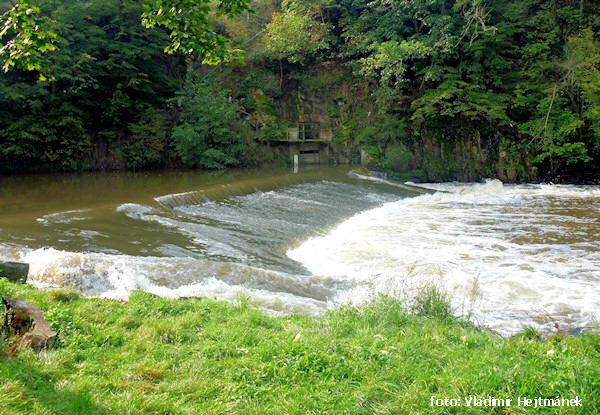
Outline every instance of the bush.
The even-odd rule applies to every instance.
[[[411,169],[412,154],[408,151],[404,145],[398,143],[388,147],[385,152],[385,158],[383,164],[383,168],[398,172],[403,172],[407,171]]]
[[[238,105],[230,100],[229,90],[218,90],[189,76],[183,88],[178,94],[177,103],[181,111],[179,119],[179,125],[174,128],[172,135],[177,155],[181,158],[182,162],[190,167],[221,168],[239,164],[244,144],[242,137],[233,127],[238,118]]]
[[[165,114],[160,109],[149,107],[143,113],[138,122],[129,124],[128,127],[131,133],[131,139],[118,145],[117,154],[120,159],[131,169],[138,169],[153,166],[161,160],[169,132],[169,126]]]

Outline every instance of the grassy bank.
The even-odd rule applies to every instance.
[[[66,291],[42,292],[26,286],[12,284],[0,279],[0,295],[19,296],[45,310],[47,319],[59,330],[59,338],[53,349],[38,355],[26,349],[15,355],[4,339],[0,344],[0,414],[197,414],[201,413],[272,414],[339,413],[359,414],[494,413],[569,413],[590,414],[600,412],[600,344],[597,335],[541,340],[524,336],[503,340],[452,317],[443,301],[427,294],[409,311],[395,300],[382,298],[361,309],[344,308],[317,319],[304,316],[272,317],[242,301],[236,305],[204,299],[170,300],[135,292],[128,303],[79,297]],[[513,405],[509,407],[464,407],[464,396],[488,397],[581,397],[583,406],[572,408],[537,408]],[[429,406],[432,398],[461,398],[463,406],[459,408]]]

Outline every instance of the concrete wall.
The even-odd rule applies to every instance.
[[[292,127],[287,129],[288,131],[288,139],[292,140],[296,140],[299,139],[299,131],[297,127]]]
[[[305,142],[303,143],[289,143],[289,154],[290,160],[293,164],[294,155],[298,155],[300,164],[328,164],[330,160],[330,149],[328,144],[317,142]]]

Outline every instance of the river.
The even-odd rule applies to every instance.
[[[361,168],[341,167],[305,168],[295,175],[286,168],[241,169],[216,172],[151,172],[143,173],[9,176],[0,178],[0,259],[30,263],[29,283],[40,287],[73,286],[85,295],[124,299],[135,289],[169,297],[205,296],[234,301],[243,297],[272,312],[320,314],[341,304],[366,302],[380,293],[409,298],[429,283],[437,285],[450,295],[456,311],[502,335],[510,335],[529,325],[550,332],[556,323],[563,329],[593,324],[600,316],[600,186],[506,185],[494,180],[474,184],[456,183],[431,184],[395,183],[371,177]]]

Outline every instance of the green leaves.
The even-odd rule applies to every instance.
[[[214,64],[240,57],[241,52],[230,47],[226,36],[217,33],[208,17],[212,11],[210,0],[146,0],[144,4],[145,11],[142,16],[142,24],[148,28],[160,26],[170,31],[170,44],[166,46],[164,51],[169,54],[180,51],[186,54],[198,53],[204,63]],[[44,74],[47,64],[42,57],[43,53],[57,49],[54,44],[57,34],[44,28],[44,20],[37,16],[41,9],[24,2],[15,5],[0,18],[0,37],[3,43],[0,53],[0,62],[5,73],[14,67],[29,71],[34,70],[40,71],[40,80],[47,80]],[[232,18],[249,9],[250,0],[221,0],[214,11],[218,16],[223,15]]]
[[[600,110],[600,43],[595,39],[594,30],[587,28],[565,33],[569,26],[556,26],[540,19],[545,16],[549,20],[572,19],[561,9],[555,12],[542,10],[536,17],[538,26],[529,36],[529,42],[523,46],[523,68],[514,107],[526,113],[526,119],[519,123],[520,130],[531,137],[529,151],[535,163],[549,166],[550,171],[555,172],[563,166],[592,161],[598,154],[597,142],[600,125],[598,118]]]
[[[54,32],[42,29],[43,20],[36,16],[40,11],[39,7],[32,6],[25,2],[14,5],[11,9],[3,14],[0,19],[0,38],[4,44],[0,50],[0,62],[5,73],[15,66],[26,71],[36,70],[40,71],[40,80],[46,80],[44,73],[47,68],[47,64],[42,57],[43,53],[57,49],[53,42],[57,36]]]
[[[144,7],[145,11],[142,15],[142,24],[148,28],[159,26],[166,28],[170,34],[170,44],[165,48],[165,52],[170,54],[179,51],[185,54],[198,53],[201,57],[204,64],[216,64],[222,61],[227,61],[239,58],[241,51],[230,48],[227,38],[223,35],[216,33],[209,18],[211,10],[211,0],[146,0]],[[250,0],[223,0],[216,6],[216,14],[234,17],[249,9]]]
[[[435,88],[431,88],[421,97],[413,101],[412,107],[415,111],[412,116],[413,120],[433,118],[441,116],[451,117],[462,116],[468,119],[483,119],[501,124],[510,122],[506,114],[508,98],[505,94],[494,93],[483,86],[469,83],[461,80],[460,73],[453,68],[447,67],[441,83]]]
[[[241,140],[230,130],[254,127],[246,136],[247,143],[285,136],[285,125],[296,117],[293,101],[307,91],[323,100],[338,140],[370,148],[381,164],[403,165],[403,145],[411,151],[433,138],[448,149],[453,141],[481,139],[491,166],[500,142],[518,148],[518,158],[529,172],[537,168],[543,174],[563,167],[600,169],[600,14],[591,2],[450,0],[285,0],[281,2],[240,0],[145,0],[141,2],[107,0],[39,2],[41,10],[19,3],[2,15],[2,69],[19,68],[0,80],[0,169],[12,168],[22,159],[72,166],[65,158],[84,160],[94,147],[107,153],[104,168],[126,166],[133,168],[173,164],[177,158],[194,167],[222,167],[240,162]],[[179,95],[181,118],[172,132],[177,113],[169,106],[191,62],[214,63],[238,59],[242,45],[252,50],[248,64],[232,64],[215,74],[215,84],[189,87]],[[269,110],[259,102],[262,93],[244,91],[245,79],[252,79],[252,91],[269,91]],[[236,98],[245,106],[245,128],[234,110]],[[232,101],[219,90],[222,82],[236,86]],[[27,71],[37,70],[54,82],[39,83]],[[251,4],[259,15],[227,20],[249,10]],[[390,129],[385,119],[407,125]],[[169,138],[176,138],[176,147],[169,146]],[[263,33],[262,42],[249,43]],[[62,50],[47,54],[58,45]],[[219,111],[228,116],[220,120]]]
[[[528,0],[490,3],[480,0],[439,1],[435,0],[401,1],[382,0],[364,1],[357,0],[345,3],[348,13],[342,22],[346,44],[341,57],[353,59],[348,65],[368,81],[380,111],[415,121],[414,140],[426,138],[443,131],[441,140],[450,140],[449,136],[459,137],[461,125],[498,131],[488,138],[493,142],[504,134],[519,143],[531,143],[522,150],[525,163],[529,165],[537,164],[541,171],[552,172],[565,165],[574,165],[597,160],[600,147],[600,44],[596,38],[600,32],[596,11],[583,2],[577,5],[547,1],[535,2]],[[555,103],[552,92],[554,85],[557,89]]]
[[[94,167],[99,168],[127,167],[135,169],[144,167],[164,165],[168,155],[168,145],[171,135],[172,117],[168,102],[179,87],[176,76],[186,62],[163,53],[163,47],[168,41],[168,35],[161,30],[147,30],[138,23],[143,8],[135,2],[123,2],[116,0],[95,0],[88,2],[62,2],[57,9],[43,8],[60,42],[60,48],[42,57],[47,69],[43,73],[52,75],[52,82],[37,82],[32,74],[16,69],[0,77],[0,168],[1,172],[21,170],[69,170]]]
[[[308,5],[300,2],[293,2],[286,5],[283,12],[273,14],[271,22],[267,25],[263,41],[268,52],[278,59],[286,59],[291,63],[303,63],[307,57],[328,49],[332,40],[331,35],[332,25],[315,19],[321,12],[319,8],[312,8]]]
[[[432,48],[417,40],[401,41],[403,42],[389,41],[381,43],[375,42],[369,47],[373,51],[372,55],[361,60],[362,66],[360,73],[367,76],[379,78],[380,85],[390,90],[387,96],[392,97],[400,93],[409,81],[405,75],[408,67],[413,60],[423,59],[431,55]]]
[[[586,147],[584,143],[580,142],[569,142],[558,144],[551,142],[549,144],[543,146],[543,151],[535,157],[534,162],[540,163],[547,159],[558,159],[565,162],[568,165],[582,161],[586,162],[591,160]]]
[[[218,168],[239,164],[238,158],[243,147],[243,143],[241,135],[233,130],[232,126],[238,118],[237,114],[238,108],[236,104],[231,102],[229,91],[217,90],[195,79],[189,74],[184,86],[177,96],[177,103],[181,111],[180,124],[174,128],[172,136],[177,154],[185,164],[191,167]]]

